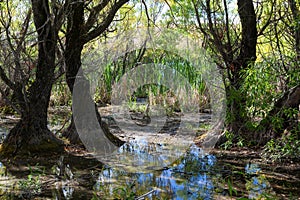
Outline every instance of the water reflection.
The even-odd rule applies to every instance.
[[[75,189],[73,189],[75,188],[71,186],[67,184],[62,186],[62,191],[65,198],[66,199],[68,200],[72,198],[72,195]]]
[[[150,172],[154,170],[160,170],[171,165],[184,155],[188,147],[188,143],[183,143],[178,142],[176,145],[172,145],[164,143],[159,143],[149,142],[145,139],[138,140],[132,140],[120,147],[117,152],[108,156],[96,157],[100,160],[106,164],[111,166],[115,168],[122,169],[126,171],[135,172]]]
[[[106,168],[100,173],[97,181],[94,187],[97,191],[105,188],[108,196],[113,196],[116,189],[128,185],[132,185],[137,186],[130,188],[138,195],[142,195],[149,192],[148,198],[151,199],[161,198],[184,199],[211,199],[213,194],[214,189],[213,182],[207,172],[216,164],[216,158],[212,155],[208,155],[196,146],[192,145],[186,153],[186,155],[176,163],[173,163],[173,167],[156,170],[152,170],[152,172],[132,173],[111,168]],[[129,153],[134,152],[138,154],[144,154],[145,151],[152,150],[152,148],[157,148],[157,146],[138,149],[135,148],[140,147],[135,142],[130,146],[126,146],[122,151],[128,150]],[[158,162],[150,156],[151,157],[139,157],[139,159],[149,159],[148,162]],[[163,162],[162,158],[161,162]]]
[[[230,196],[230,192],[226,189],[229,186],[227,181],[228,177],[225,179],[222,174],[222,168],[214,155],[207,154],[201,149],[194,145],[191,145],[182,158],[163,168],[157,169],[152,169],[152,171],[142,171],[133,173],[132,171],[120,170],[120,168],[111,168],[107,166],[99,175],[93,188],[97,191],[101,191],[105,198],[114,197],[117,191],[126,191],[135,195],[135,197],[146,195],[147,199],[209,199],[219,198],[219,196]],[[155,157],[144,153],[159,151],[163,149],[170,148],[163,145],[157,144],[148,144],[147,141],[135,141],[123,146],[120,151],[123,153],[122,161],[133,159],[142,160],[140,163],[136,161],[136,165],[142,164],[146,168],[145,164],[152,166],[152,162],[163,162],[163,156],[160,160]],[[264,194],[270,192],[270,185],[266,178],[259,174],[261,170],[257,164],[247,164],[245,167],[245,172],[240,172],[245,174],[246,182],[245,188],[248,192],[248,199],[255,199],[260,197]],[[130,194],[124,193],[123,197]],[[238,188],[244,188],[240,184]],[[129,166],[132,162],[127,162]],[[147,160],[147,164],[144,160]]]
[[[118,167],[114,168],[107,166],[102,169],[96,170],[93,166],[98,166],[98,162],[91,164],[92,168],[88,169],[86,161],[82,163],[85,169],[74,168],[75,164],[69,160],[61,156],[58,160],[51,173],[46,175],[38,174],[32,174],[33,180],[40,180],[33,177],[42,177],[42,190],[40,194],[30,193],[34,196],[47,197],[52,196],[52,199],[91,199],[94,194],[96,199],[125,199],[124,197],[132,197],[136,198],[142,196],[146,199],[217,199],[221,196],[227,198],[231,195],[229,189],[230,184],[236,191],[231,194],[241,197],[246,197],[250,199],[258,199],[274,193],[267,179],[264,175],[266,171],[261,169],[259,165],[252,163],[246,165],[226,167],[212,155],[206,153],[195,145],[191,145],[185,153],[183,157],[162,168],[152,168],[146,171],[138,172],[127,171]],[[167,149],[172,148],[165,145],[152,143],[148,145],[147,141],[143,140],[129,143],[121,148],[123,163],[127,160],[134,158],[147,160],[148,164],[163,162],[163,157],[159,161],[155,155],[163,149]],[[11,176],[4,165],[0,162],[0,195],[8,196],[14,193],[16,197],[24,193],[19,186],[21,182],[26,183],[31,183],[25,174],[22,179]],[[135,164],[144,164],[147,162],[142,161]],[[241,176],[233,172],[237,170]],[[153,152],[147,156],[146,152]],[[78,158],[74,158],[78,164]],[[228,180],[234,181],[229,184]],[[132,164],[127,161],[127,165]],[[274,199],[273,196],[268,199]]]
[[[259,173],[261,170],[257,164],[248,163],[245,167],[245,170],[246,174],[250,174],[251,175]]]
[[[259,166],[256,164],[248,163],[245,168],[246,175],[249,175],[251,178],[247,181],[246,186],[246,188],[249,192],[248,198],[251,199],[257,199],[262,197],[262,195],[267,194],[271,194],[272,192],[271,187],[267,179],[261,174],[261,170]]]

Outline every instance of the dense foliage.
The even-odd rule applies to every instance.
[[[103,41],[122,32],[139,26],[177,29],[190,34],[193,38],[202,40],[202,46],[209,52],[213,60],[218,65],[226,87],[227,101],[227,111],[225,139],[234,144],[244,141],[248,141],[246,145],[266,145],[266,153],[288,148],[294,149],[297,145],[288,145],[288,142],[275,142],[283,138],[299,140],[299,106],[300,98],[299,73],[300,51],[300,3],[294,0],[282,1],[272,1],[266,0],[254,2],[250,0],[226,1],[208,0],[168,1],[102,1],[91,1],[83,2],[63,1],[51,2],[44,0],[44,10],[37,9],[38,2],[24,2],[4,1],[0,2],[1,10],[0,28],[1,40],[0,56],[1,97],[0,104],[2,113],[13,113],[24,117],[34,115],[42,116],[40,123],[22,120],[23,125],[31,122],[42,131],[46,128],[47,117],[45,113],[49,105],[53,106],[72,105],[71,96],[75,77],[81,64],[81,56],[93,48],[99,48],[94,40],[96,37]],[[110,103],[111,86],[139,63],[160,63],[171,67],[186,77],[199,93],[199,105],[208,108],[209,98],[208,91],[200,73],[195,71],[191,63],[167,52],[145,48],[128,53],[106,67],[100,80],[94,100],[102,104]],[[135,96],[158,96],[170,92],[161,86],[140,87]],[[74,129],[71,124],[65,136],[71,141],[75,141],[73,133]],[[31,111],[33,103],[40,102],[41,113]],[[42,103],[39,95],[42,90],[46,91]],[[46,49],[41,44],[46,39],[50,41]],[[5,140],[15,142],[22,141],[22,136],[18,139]],[[49,96],[52,87],[52,97]]]

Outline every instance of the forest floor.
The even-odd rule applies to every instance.
[[[149,142],[158,143],[162,143],[166,142],[171,143],[181,142],[185,140],[190,142],[196,137],[193,135],[184,135],[176,134],[176,130],[179,128],[180,122],[180,114],[175,114],[168,118],[162,129],[157,133],[149,128],[147,132],[147,127],[141,126],[143,128],[134,131],[122,130],[118,127],[119,124],[113,119],[111,106],[106,107],[99,107],[100,114],[107,123],[112,133],[124,141],[145,139]],[[235,147],[228,150],[217,148],[210,149],[209,153],[216,155],[218,159],[225,161],[232,164],[244,164],[249,162],[258,164],[262,167],[274,171],[274,173],[290,173],[296,175],[300,180],[300,162],[298,161],[287,159],[280,162],[271,162],[267,161],[261,157],[263,147],[254,149],[245,147]],[[61,107],[53,107],[49,109],[49,117],[50,119],[49,128],[59,137],[62,130],[67,127],[70,119],[70,108],[63,106]],[[0,139],[3,139],[10,129],[16,124],[19,119],[17,116],[9,114],[0,116]],[[67,145],[66,150],[75,155],[79,156],[83,156],[86,154],[90,156],[81,146],[73,145]],[[201,113],[202,122],[209,122],[210,114],[206,113]],[[139,120],[136,116],[138,123],[143,123],[143,120]],[[195,119],[191,118],[189,119],[192,120],[196,123]],[[204,132],[202,128],[200,131]],[[138,114],[134,113],[137,117]]]
[[[239,191],[246,190],[237,183],[243,182],[237,172],[245,171],[245,166],[251,166],[248,164],[259,166],[259,174],[268,179],[271,186],[276,193],[280,193],[283,200],[291,193],[295,196],[300,196],[300,162],[291,160],[285,160],[280,163],[276,163],[268,162],[261,157],[262,148],[252,149],[244,147],[234,148],[229,150],[219,149],[211,149],[208,153],[217,157],[218,165],[222,166],[222,176],[227,177],[232,177],[235,182],[234,187]],[[71,176],[66,173],[67,166],[72,166],[72,170],[89,170],[102,171],[103,165],[81,146],[67,144],[65,155],[53,155],[50,151],[48,156],[31,155],[26,158],[19,159],[14,163],[13,159],[6,161],[2,161],[10,173],[19,178],[24,176],[30,174],[32,170],[37,163],[42,166],[48,166],[48,170],[57,171],[53,173],[62,173],[63,176]],[[101,107],[99,110],[103,118],[108,124],[112,133],[125,141],[140,140],[146,140],[151,143],[165,143],[167,142],[175,144],[184,140],[189,141],[194,139],[189,135],[180,135],[175,132],[179,129],[180,120],[180,115],[176,114],[169,117],[163,127],[158,133],[152,130],[151,131],[139,130],[132,131],[130,125],[122,126],[122,130],[117,126],[119,125],[113,118],[111,107]],[[63,128],[67,127],[70,116],[70,111],[68,107],[59,107],[57,108],[50,108],[49,113],[50,122],[48,127],[58,136]],[[18,117],[11,115],[2,115],[0,118],[0,129],[2,139],[14,125],[18,121]],[[93,187],[89,182],[90,172],[82,172],[81,183],[76,182],[77,194],[80,195],[81,191],[86,191],[86,187]],[[57,175],[46,176],[44,183],[45,187],[49,187],[57,182]],[[147,123],[139,115],[139,113],[132,113],[133,119],[144,129],[143,123]],[[210,118],[208,113],[203,113],[201,119],[203,123],[208,122]],[[61,163],[68,163],[68,165],[60,166]],[[199,132],[203,132],[202,128]]]

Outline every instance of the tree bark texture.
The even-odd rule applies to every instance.
[[[10,132],[4,141],[1,148],[2,155],[20,154],[36,152],[55,151],[63,151],[63,142],[56,138],[50,131],[47,126],[47,114],[51,91],[54,79],[55,61],[55,56],[57,37],[57,30],[51,22],[51,16],[48,1],[46,0],[32,0],[32,6],[34,22],[38,35],[38,57],[35,80],[25,94],[25,97],[19,97],[22,106],[21,119],[17,124]]]

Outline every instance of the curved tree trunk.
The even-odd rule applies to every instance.
[[[41,116],[48,113],[41,111],[45,109],[38,110],[38,107],[42,108],[47,106],[41,106],[43,105],[37,106],[35,103],[35,106],[29,110],[31,111],[27,115],[27,117],[23,116],[22,115],[21,119],[14,128],[10,131],[8,135],[5,139],[1,147],[1,154],[6,157],[10,157],[18,154],[22,155],[25,154],[38,153],[61,152],[64,150],[64,144],[61,140],[57,139],[54,135],[48,128],[46,124],[47,120],[41,118]]]
[[[299,123],[297,117],[299,116],[293,116],[287,115],[286,110],[289,109],[294,109],[298,110],[299,109],[300,101],[300,85],[297,85],[286,92],[281,98],[276,101],[273,108],[268,114],[261,122],[258,127],[256,133],[256,137],[261,145],[263,145],[267,143],[270,139],[280,137],[284,131],[284,130],[288,130],[288,131],[298,126],[295,126]],[[278,123],[274,123],[273,120],[275,118],[280,119]]]
[[[259,140],[259,144],[263,145],[267,143],[271,138],[277,138],[281,137],[285,130],[289,131],[297,129],[296,127],[299,127],[299,123],[298,116],[292,116],[287,114],[286,111],[289,109],[294,109],[299,111],[300,99],[300,85],[296,85],[296,86],[290,89],[283,94],[281,98],[276,101],[273,108],[261,122],[257,128],[256,132],[256,136]],[[294,40],[295,44],[294,47],[296,54],[295,59],[295,63],[299,63],[300,59],[300,27],[299,22],[300,12],[299,5],[297,8],[297,2],[294,0],[289,0],[288,2],[292,14],[292,18],[294,22],[291,27],[294,34]],[[279,121],[275,121],[274,123],[274,119],[278,119]],[[296,130],[298,133],[299,135],[299,130]]]
[[[12,154],[20,154],[36,152],[44,152],[49,150],[54,151],[63,151],[63,142],[56,138],[50,131],[47,126],[47,113],[54,76],[55,64],[55,56],[57,36],[56,28],[50,22],[51,16],[48,1],[46,0],[32,0],[32,7],[35,25],[38,35],[38,58],[36,76],[34,81],[26,93],[22,95],[22,90],[18,90],[17,86],[13,87],[18,94],[17,97],[21,108],[21,119],[17,124],[10,132],[2,144],[1,151],[2,155],[9,156]]]
[[[64,56],[66,65],[66,78],[68,86],[73,95],[73,89],[76,77],[79,70],[81,66],[81,55],[83,47],[86,42],[84,36],[86,32],[84,25],[84,2],[74,2],[71,6],[72,14],[69,15],[68,20],[66,40],[66,47]],[[80,144],[82,143],[80,139],[77,131],[75,125],[74,118],[72,114],[71,123],[67,129],[63,133],[63,137],[67,138],[71,143],[76,144]],[[101,119],[101,117],[96,105],[95,103],[95,110],[99,123],[107,138],[111,140],[111,142],[120,147],[124,142],[119,139],[110,132],[107,125]],[[91,96],[89,94],[88,101],[93,101]],[[88,82],[88,80],[84,79],[85,82]]]

